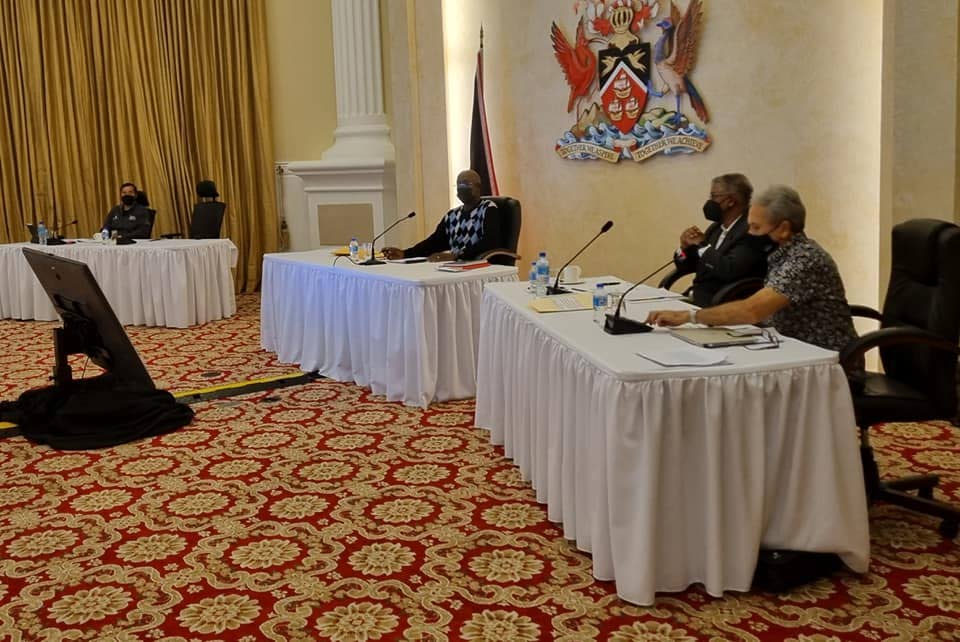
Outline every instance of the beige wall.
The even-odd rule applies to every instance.
[[[745,172],[759,189],[777,181],[795,186],[803,194],[809,213],[809,232],[836,256],[852,300],[871,304],[877,301],[880,170],[880,91],[883,4],[872,0],[793,2],[765,0],[711,0],[705,3],[705,28],[693,77],[713,116],[707,128],[715,141],[706,153],[682,157],[656,157],[640,164],[564,161],[552,149],[573,118],[565,112],[568,89],[550,48],[549,23],[555,19],[570,36],[575,26],[571,3],[540,0],[519,3],[508,0],[444,0],[444,25],[462,30],[445,34],[447,69],[462,69],[446,96],[467,96],[465,105],[449,104],[450,141],[457,123],[467,124],[477,23],[484,23],[488,114],[501,191],[521,198],[525,214],[520,249],[526,258],[545,247],[556,261],[571,254],[608,218],[615,220],[614,233],[578,261],[588,273],[614,273],[638,279],[667,259],[683,226],[705,223],[700,212],[712,176],[731,171]],[[449,167],[463,167],[467,155],[453,146]],[[655,27],[644,36],[654,41],[659,32]]]
[[[336,113],[331,0],[267,0],[268,58],[273,121],[274,157],[277,162],[318,159],[333,142],[333,133],[336,127]]]
[[[958,96],[958,58],[960,15],[957,0],[884,0],[884,32],[881,219],[880,238],[880,290],[885,292],[890,266],[890,228],[899,222],[916,217],[960,220],[960,173],[957,168],[960,145],[960,100]]]

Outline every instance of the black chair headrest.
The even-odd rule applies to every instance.
[[[940,258],[939,244],[941,235],[945,229],[955,227],[952,223],[934,219],[913,219],[894,226],[892,233],[892,269],[920,283],[931,286],[937,283],[941,269],[939,264]]]
[[[215,198],[219,196],[215,182],[211,180],[203,180],[197,183],[196,189],[198,197],[205,198]]]

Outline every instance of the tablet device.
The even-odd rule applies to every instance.
[[[670,330],[669,334],[689,343],[702,347],[709,348],[743,345],[756,343],[764,338],[759,335],[745,335],[742,330],[736,330],[727,327],[719,326],[718,327],[696,328],[678,328]]]

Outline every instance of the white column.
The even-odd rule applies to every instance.
[[[378,234],[396,219],[396,182],[394,168],[394,151],[384,113],[379,6],[379,0],[332,0],[335,78],[338,126],[334,133],[335,141],[320,160],[289,162],[286,169],[300,180],[305,197],[305,207],[300,215],[287,215],[292,233],[295,225],[299,233],[291,236],[291,249],[304,250],[319,246],[323,224],[317,213],[318,206],[370,204],[374,234]]]
[[[379,0],[332,0],[335,77],[337,105],[337,126],[334,145],[324,153],[324,159],[357,158],[392,160],[394,153],[384,112],[379,5]]]

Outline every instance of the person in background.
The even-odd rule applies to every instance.
[[[704,217],[711,222],[705,233],[695,226],[685,229],[680,238],[680,249],[675,253],[674,262],[680,274],[696,273],[692,285],[692,300],[697,306],[708,307],[720,289],[727,285],[749,277],[764,277],[767,266],[767,255],[774,245],[768,239],[748,234],[747,213],[749,209],[753,188],[746,176],[737,172],[715,177],[711,183],[710,197],[703,206]]]
[[[113,207],[105,218],[102,228],[111,233],[116,231],[119,237],[141,239],[149,238],[151,229],[147,207],[137,202],[138,190],[135,184],[128,182],[121,185],[120,190],[120,197],[121,203]]]
[[[805,209],[799,194],[792,188],[783,185],[770,187],[756,199],[749,212],[749,230],[751,235],[768,237],[778,248],[768,257],[768,269],[763,289],[746,299],[710,308],[690,311],[656,310],[648,314],[647,323],[663,326],[675,326],[687,323],[699,323],[707,325],[754,324],[769,321],[782,334],[829,350],[838,351],[857,337],[841,277],[833,259],[821,246],[805,234]]]
[[[397,259],[407,257],[427,257],[431,261],[472,260],[480,257],[483,253],[498,247],[501,241],[501,218],[495,202],[481,198],[481,178],[473,169],[458,173],[456,186],[458,199],[464,204],[447,212],[429,237],[413,246],[404,250],[394,247],[387,247],[382,250],[387,259]]]

